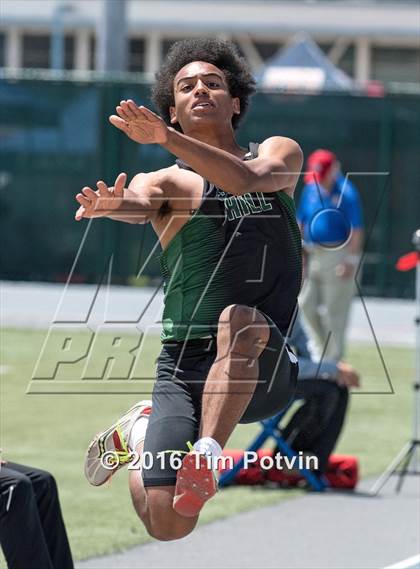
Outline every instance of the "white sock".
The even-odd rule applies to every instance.
[[[138,417],[131,429],[128,439],[128,446],[133,450],[135,450],[138,444],[144,440],[149,418],[148,416]]]
[[[214,439],[210,437],[205,437],[200,439],[194,443],[193,447],[197,452],[205,454],[212,457],[214,459],[216,459],[222,455],[222,449],[218,442]]]

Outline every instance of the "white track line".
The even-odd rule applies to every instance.
[[[418,554],[390,566],[388,566],[384,569],[407,569],[419,563],[420,563],[420,554]]]

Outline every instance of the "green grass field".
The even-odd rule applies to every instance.
[[[2,332],[1,387],[1,444],[5,458],[47,469],[53,473],[58,482],[64,515],[74,556],[78,559],[111,552],[144,542],[148,538],[132,509],[127,486],[127,472],[120,472],[110,484],[100,488],[91,488],[83,477],[83,461],[86,447],[92,436],[112,422],[136,400],[145,397],[133,394],[26,394],[38,355],[47,334],[43,331],[9,329]],[[355,454],[360,458],[362,477],[381,472],[410,435],[412,395],[411,388],[414,371],[414,349],[383,347],[383,355],[395,393],[381,394],[377,392],[390,392],[390,387],[373,341],[371,346],[351,346],[347,360],[362,372],[363,386],[359,393],[352,395],[346,428],[336,452]],[[201,523],[228,516],[243,510],[255,508],[297,495],[301,492],[258,488],[232,488],[221,492],[207,505],[202,514]],[[255,424],[237,427],[229,443],[230,448],[245,447],[259,427]],[[153,363],[159,348],[157,339],[153,339],[142,353],[142,370],[145,376],[153,377]],[[52,382],[55,388],[62,379],[75,383],[80,374],[84,363],[66,365],[62,376]],[[67,392],[69,384],[63,384]]]

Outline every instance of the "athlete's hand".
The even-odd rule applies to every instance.
[[[117,115],[111,115],[109,119],[114,126],[121,130],[130,138],[137,143],[146,144],[156,143],[161,144],[167,142],[169,132],[168,127],[162,118],[143,106],[138,107],[133,100],[123,101],[116,108]]]
[[[360,387],[360,376],[358,372],[350,365],[340,360],[337,365],[338,370],[338,374],[337,383],[341,386],[349,388],[356,388]]]
[[[124,189],[127,177],[126,173],[120,173],[116,180],[114,187],[109,188],[103,181],[97,181],[97,192],[89,187],[84,187],[81,193],[76,195],[76,199],[80,206],[75,215],[76,222],[84,218],[105,217],[116,210],[122,205],[124,194]]]

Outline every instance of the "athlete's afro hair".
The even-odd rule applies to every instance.
[[[235,129],[247,110],[250,96],[255,92],[255,81],[245,60],[240,55],[235,45],[230,42],[214,39],[189,39],[178,41],[172,45],[166,57],[160,70],[156,75],[156,81],[152,91],[152,100],[159,112],[166,122],[170,124],[169,106],[175,106],[173,82],[178,71],[186,65],[195,61],[202,61],[210,63],[219,68],[225,75],[231,96],[240,98],[240,114],[235,114],[232,118],[232,125]],[[181,130],[178,123],[175,127]]]

